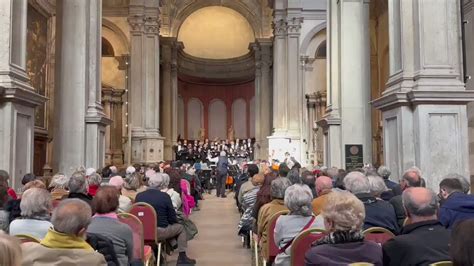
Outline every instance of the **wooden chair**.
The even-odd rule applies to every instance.
[[[133,259],[138,259],[145,263],[145,265],[149,265],[151,260],[153,256],[153,251],[150,245],[144,245],[144,241],[143,226],[142,222],[135,215],[128,213],[119,213],[118,216],[119,221],[128,225],[132,229],[133,235],[134,250],[133,251]]]
[[[278,254],[279,252],[279,248],[275,243],[274,235],[274,231],[276,224],[277,219],[282,215],[286,215],[290,212],[288,210],[284,210],[276,213],[272,215],[268,223],[267,234],[268,256],[265,258],[263,258],[263,265],[266,266],[268,262],[270,265],[274,262],[273,261]]]
[[[291,266],[304,266],[305,264],[304,257],[305,259],[305,254],[310,248],[312,243],[316,241],[325,236],[323,229],[313,228],[304,231],[298,234],[295,238],[290,248],[291,250]]]
[[[152,247],[157,247],[157,257],[156,259],[157,265],[160,265],[161,254],[162,248],[162,242],[158,241],[157,230],[157,220],[158,218],[155,209],[151,205],[141,202],[132,204],[129,213],[134,215],[140,220],[143,225],[143,229],[144,241],[145,245],[148,245]]]
[[[26,234],[18,234],[14,236],[19,239],[21,243],[40,243],[41,240],[33,236]]]
[[[387,229],[380,227],[372,227],[363,231],[364,236],[366,240],[372,241],[381,245],[382,245],[386,242],[391,239],[395,236],[392,232]]]
[[[439,262],[438,262],[430,264],[430,266],[451,266],[454,264],[450,261],[441,261]]]

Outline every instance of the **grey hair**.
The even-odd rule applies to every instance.
[[[347,190],[354,194],[369,193],[371,192],[368,178],[362,173],[360,172],[355,171],[348,173],[344,179],[343,180],[344,185]]]
[[[226,156],[226,152],[225,151],[221,151],[220,154],[220,156]]]
[[[89,177],[88,179],[88,183],[91,185],[100,185],[102,181],[102,177],[97,173],[92,173]]]
[[[123,180],[125,181],[123,185],[124,188],[128,190],[137,190],[140,186],[140,174],[135,172],[134,173],[127,175],[125,179]]]
[[[21,215],[22,217],[31,218],[41,216],[41,217],[45,216],[49,216],[49,213],[52,206],[50,193],[47,190],[39,188],[30,188],[25,191],[22,195],[20,203]]]
[[[300,184],[295,184],[288,187],[285,192],[284,201],[285,206],[290,210],[290,214],[294,215],[311,216],[312,214],[312,207],[311,205],[313,198],[312,192],[308,186]]]
[[[72,235],[78,235],[81,230],[87,228],[91,221],[91,213],[92,215],[91,207],[85,201],[78,199],[66,199],[61,201],[57,208],[53,212],[52,216],[51,221],[55,230],[61,233]]]
[[[378,175],[385,179],[388,179],[390,177],[391,173],[390,169],[387,166],[383,165],[379,167],[377,171]]]
[[[430,191],[431,199],[429,203],[419,204],[412,199],[411,194],[411,190],[409,189],[405,190],[402,194],[402,199],[403,205],[407,212],[415,216],[423,217],[427,217],[431,216],[436,215],[438,207],[438,198],[436,194],[430,189],[426,189]]]
[[[169,185],[170,181],[170,176],[168,174],[164,173],[162,173],[162,179],[163,179],[160,187],[163,189],[167,189]]]
[[[459,180],[462,186],[463,192],[463,193],[468,194],[470,190],[470,184],[468,180],[463,176],[459,174],[455,173],[451,173],[443,177],[443,179],[455,179]]]
[[[73,173],[69,180],[68,185],[69,191],[72,193],[86,193],[87,191],[87,185],[88,187],[87,181],[84,174],[81,172],[75,172],[77,173]]]
[[[49,188],[66,189],[69,181],[69,179],[67,176],[62,173],[58,173],[53,176],[49,185]]]
[[[388,190],[387,186],[386,186],[384,181],[382,178],[382,177],[374,175],[368,175],[367,178],[369,183],[370,189],[370,193],[374,196],[379,196],[384,192]]]
[[[271,182],[271,197],[274,199],[284,199],[286,189],[290,186],[292,185],[288,178],[277,178]]]
[[[149,187],[156,188],[160,188],[162,184],[163,180],[163,174],[161,173],[156,173],[156,174],[149,176],[149,178],[148,183]]]
[[[302,184],[302,180],[300,174],[299,176],[299,171],[297,169],[294,169],[290,170],[287,176],[287,177],[293,185],[294,184]]]
[[[9,174],[8,172],[4,170],[0,170],[0,182],[7,182],[7,181],[9,178]]]

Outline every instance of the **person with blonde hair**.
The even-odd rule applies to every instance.
[[[20,266],[22,261],[22,253],[19,240],[0,231],[0,265],[11,266]]]
[[[362,229],[364,224],[365,214],[364,204],[355,196],[348,192],[333,192],[328,195],[327,202],[322,211],[322,215],[324,219],[327,235],[315,243],[313,243],[313,247],[305,253],[305,262],[307,266],[316,265],[346,265],[357,262],[365,262],[377,265],[382,265],[383,258],[381,246],[374,242],[366,241],[362,233]]]

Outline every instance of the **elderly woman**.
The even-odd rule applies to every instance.
[[[30,188],[23,193],[20,204],[21,214],[21,218],[15,219],[10,225],[9,231],[11,235],[24,234],[33,236],[42,240],[52,225],[50,222],[50,212],[52,207],[50,194],[46,189],[38,188]]]
[[[96,212],[96,213],[93,217],[91,222],[87,229],[87,232],[100,235],[108,239],[113,243],[115,252],[120,265],[128,266],[133,256],[133,233],[129,226],[119,221],[117,215],[117,210],[119,206],[119,197],[120,195],[116,188],[112,186],[101,186],[93,200],[93,206]]]
[[[250,190],[243,196],[242,207],[244,211],[238,226],[239,234],[243,236],[247,236],[252,227],[253,222],[252,211],[257,198],[257,194],[264,180],[264,176],[261,174],[257,174],[253,176],[251,181],[254,187]]]
[[[139,173],[133,172],[135,173],[128,174],[124,180],[124,182],[122,190],[122,195],[127,197],[134,201],[139,189],[141,184],[140,179],[141,178]]]
[[[261,250],[263,257],[268,257],[268,251],[267,247],[268,237],[267,232],[270,218],[276,213],[284,210],[288,210],[284,203],[284,197],[286,189],[291,186],[291,182],[286,178],[277,178],[271,182],[270,193],[272,200],[268,203],[262,206],[258,212],[257,229],[256,233],[257,233],[259,238]]]
[[[93,197],[95,196],[98,189],[102,181],[102,178],[98,173],[94,172],[89,174],[88,177],[88,194]]]
[[[384,180],[379,176],[373,175],[369,175],[367,176],[370,188],[370,194],[374,197],[379,200],[381,200],[381,195],[388,190],[387,186],[385,185]]]
[[[161,191],[166,193],[170,196],[173,206],[176,211],[180,209],[182,204],[182,200],[180,194],[173,189],[174,188],[169,188],[170,178],[170,177],[168,174],[164,173],[162,175],[163,180],[162,181],[161,187]]]
[[[68,182],[69,180],[66,175],[62,174],[63,173],[58,173],[53,176],[49,185],[48,189],[51,193],[52,199],[55,200],[60,200],[68,196],[69,193],[67,189]]]
[[[124,185],[124,181],[122,177],[117,175],[112,177],[111,177],[109,181],[109,185],[113,186],[117,189],[119,196],[119,202],[118,211],[121,212],[126,212],[131,208],[132,204],[132,203],[131,199],[121,194],[122,189]]]
[[[306,266],[325,265],[346,265],[357,262],[365,262],[377,265],[382,265],[382,247],[374,242],[366,241],[362,233],[362,229],[365,217],[365,211],[363,203],[356,197],[352,194],[348,192],[334,192],[329,194],[327,203],[324,207],[322,213],[327,230],[327,235],[315,243],[311,249],[305,255]]]
[[[290,212],[288,215],[283,215],[278,218],[276,222],[274,234],[275,243],[282,251],[275,257],[275,265],[280,266],[290,265],[290,256],[291,244],[294,238],[301,232],[307,229],[314,228],[322,228],[316,223],[315,218],[312,214],[312,208],[311,204],[313,198],[311,189],[308,186],[300,184],[294,184],[286,189],[284,199],[284,203]]]

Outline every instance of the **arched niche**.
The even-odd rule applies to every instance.
[[[232,124],[235,131],[235,138],[243,139],[248,137],[247,134],[247,116],[246,103],[244,99],[240,98],[235,100],[232,104]]]
[[[255,130],[256,124],[255,125],[256,118],[255,111],[256,107],[255,102],[255,96],[251,98],[250,103],[249,109],[250,115],[249,128],[250,136],[251,138],[256,136]]]
[[[102,23],[102,44],[103,52],[101,63],[102,61],[101,73],[102,71],[102,84],[118,89],[126,89],[126,74],[124,70],[119,69],[120,63],[117,59],[121,56],[129,54],[129,46],[127,38],[117,25],[103,18]],[[114,54],[111,54],[112,50]]]
[[[209,115],[208,113],[209,121],[209,139],[213,139],[217,138],[222,139],[227,139],[227,113],[226,106],[223,100],[215,99],[211,101],[209,108]]]
[[[190,139],[199,139],[199,132],[202,127],[203,129],[203,105],[201,101],[196,98],[192,98],[188,101],[187,106],[187,138]]]

